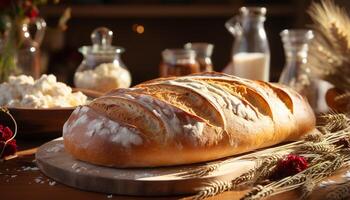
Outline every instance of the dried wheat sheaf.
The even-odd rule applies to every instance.
[[[319,3],[313,2],[308,11],[308,13],[314,23],[313,27],[316,31],[316,37],[310,46],[308,63],[310,68],[313,73],[335,85],[338,88],[350,92],[350,40],[350,19],[345,10],[335,4],[333,0],[323,0]]]
[[[347,114],[332,113],[323,116],[324,124],[318,128],[324,128],[329,131],[322,133],[317,131],[312,133],[312,136],[306,136],[300,141],[288,144],[239,157],[233,160],[254,160],[256,164],[254,168],[247,171],[230,181],[213,181],[208,183],[205,187],[199,188],[198,192],[192,199],[203,199],[217,195],[230,190],[238,190],[249,187],[254,187],[240,199],[245,200],[254,200],[263,199],[269,196],[276,195],[281,193],[299,188],[301,192],[301,199],[307,199],[321,180],[333,174],[338,170],[349,165],[350,159],[350,148],[347,146],[339,145],[339,141],[350,137],[350,120]],[[279,161],[284,158],[287,154],[294,154],[304,156],[309,164],[308,168],[294,175],[288,176],[276,181],[269,180],[271,173],[274,173],[274,169]],[[328,194],[327,199],[339,199],[337,195],[349,195],[346,193],[342,194],[338,191],[349,191],[349,185],[340,185],[339,188],[335,188],[334,192]],[[213,172],[221,166],[216,162],[216,166]]]

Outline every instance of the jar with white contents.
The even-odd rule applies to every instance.
[[[91,35],[91,39],[93,44],[92,46],[84,46],[79,48],[79,52],[83,54],[84,58],[82,62],[75,73],[74,78],[74,83],[77,88],[81,88],[93,90],[101,92],[107,92],[113,89],[118,88],[128,88],[131,83],[131,76],[128,70],[120,58],[120,54],[124,52],[124,50],[122,47],[112,46],[112,40],[113,32],[107,28],[103,27],[95,29]]]

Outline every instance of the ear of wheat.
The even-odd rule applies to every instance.
[[[333,0],[323,0],[319,3],[313,2],[308,11],[309,14],[314,23],[313,27],[317,32],[316,36],[310,47],[308,63],[310,68],[313,73],[335,85],[336,87],[345,91],[349,91],[350,85],[350,28],[350,19],[344,9],[336,5]]]
[[[207,185],[201,188],[197,194],[190,199],[195,200],[200,200],[208,198],[222,193],[228,191],[232,189],[232,184],[231,182],[223,181],[219,181],[218,180],[211,182],[207,183]]]

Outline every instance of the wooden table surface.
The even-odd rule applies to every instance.
[[[74,199],[77,200],[81,199],[88,200],[111,199],[131,199],[135,200],[142,199],[187,199],[187,197],[140,197],[122,196],[90,192],[80,190],[58,183],[41,173],[39,169],[36,167],[35,156],[36,148],[48,141],[49,141],[53,138],[45,138],[47,139],[23,140],[18,140],[17,143],[19,147],[18,156],[9,160],[0,163],[0,199],[8,200],[17,199],[54,200]],[[227,192],[212,199],[239,199],[246,191],[237,191],[235,192]],[[294,191],[275,196],[269,199],[298,199],[298,193]],[[331,186],[325,188],[316,190],[313,194],[311,199],[324,199],[324,195],[333,187]],[[348,169],[344,169],[330,179],[334,180],[344,179],[344,175]]]

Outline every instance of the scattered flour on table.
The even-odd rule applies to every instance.
[[[41,178],[43,177],[38,177],[34,179],[35,183],[39,183],[43,180]]]
[[[60,143],[56,144],[56,145],[52,147],[47,149],[46,151],[49,153],[53,153],[60,152],[62,149],[63,151],[64,145],[65,144]]]
[[[78,163],[74,163],[72,166],[72,169],[79,173],[80,172],[84,170],[87,170],[87,168],[82,166],[79,166]]]
[[[56,181],[50,180],[52,179],[46,179],[45,181],[45,178],[41,176],[39,176],[35,178],[34,181],[36,184],[42,184],[46,183],[50,186],[52,186],[56,185]],[[27,183],[30,184],[31,184],[31,182]]]
[[[49,185],[52,186],[56,185],[56,182],[54,181],[49,181]]]
[[[319,187],[323,188],[328,186],[331,185],[335,184],[336,182],[332,180],[328,180],[330,179],[323,181],[319,183]]]
[[[21,167],[22,171],[37,171],[40,169],[37,167],[23,166]]]

